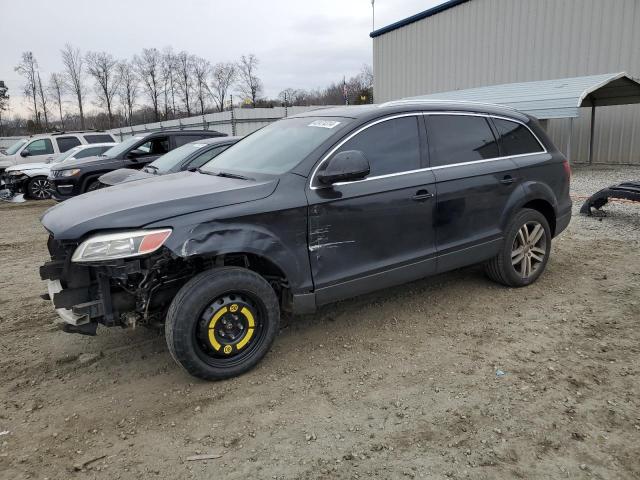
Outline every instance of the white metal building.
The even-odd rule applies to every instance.
[[[636,79],[640,76],[640,0],[451,0],[431,9],[373,32],[374,96],[376,102],[484,86],[623,72]],[[595,125],[593,163],[640,164],[640,105],[598,107]],[[588,162],[591,109],[587,107],[573,123],[571,156],[574,162]],[[563,148],[568,144],[570,119],[549,120],[548,129],[557,145]]]

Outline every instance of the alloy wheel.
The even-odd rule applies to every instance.
[[[31,183],[30,190],[30,194],[33,198],[38,199],[46,199],[50,197],[51,185],[49,181],[44,179],[36,179]]]
[[[524,279],[531,278],[544,263],[546,252],[547,240],[544,227],[538,221],[528,221],[518,231],[513,242],[511,254],[512,265],[516,272]]]

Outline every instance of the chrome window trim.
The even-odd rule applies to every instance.
[[[416,173],[455,167],[522,157],[533,155],[545,154],[549,152],[544,145],[528,125],[518,120],[500,115],[477,112],[443,111],[441,112],[410,112],[401,114],[397,114],[378,119],[359,128],[350,134],[329,151],[321,160],[312,172],[309,184],[309,188],[312,190],[324,189],[329,187],[315,186],[313,184],[318,169],[343,145],[355,136],[372,126],[392,119],[413,116],[444,115],[474,116],[500,119],[517,123],[525,127],[537,141],[543,151],[514,155],[497,157],[489,159],[483,159],[438,166],[398,172],[370,177],[361,180],[357,180],[346,182],[337,182],[332,185],[339,186],[351,184]]]

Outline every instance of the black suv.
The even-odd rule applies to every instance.
[[[281,312],[312,313],[317,306],[475,263],[484,263],[489,278],[511,287],[525,287],[540,277],[549,259],[551,240],[568,226],[571,214],[569,164],[533,118],[505,107],[443,102],[398,103],[342,108],[310,112],[275,122],[238,142],[200,169],[118,185],[71,200],[48,210],[41,221],[50,234],[48,248],[52,259],[39,269],[42,278],[48,281],[49,294],[68,332],[95,334],[97,325],[118,326],[164,323],[167,343],[173,358],[191,374],[210,380],[239,375],[254,366],[266,353],[277,334]]]
[[[121,168],[140,169],[157,158],[176,148],[199,139],[214,137],[226,136],[225,134],[215,131],[191,130],[167,130],[141,135],[136,135],[128,138],[100,155],[58,165],[52,167],[48,179],[52,186],[52,198],[61,201],[80,194],[98,189],[101,185],[98,179],[104,173]]]

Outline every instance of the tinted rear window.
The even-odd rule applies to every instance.
[[[65,152],[72,148],[76,146],[81,145],[81,141],[76,137],[56,137],[56,142],[61,153]]]
[[[112,135],[104,134],[92,134],[88,135],[84,135],[85,140],[89,143],[101,143],[114,142],[114,139],[110,136]]]
[[[519,123],[500,119],[493,119],[494,123],[499,134],[502,150],[502,154],[506,156],[516,155],[541,152],[543,150],[540,144],[532,134],[527,127]]]
[[[487,119],[481,116],[451,115],[426,115],[431,167],[495,158],[500,156],[497,143]]]

